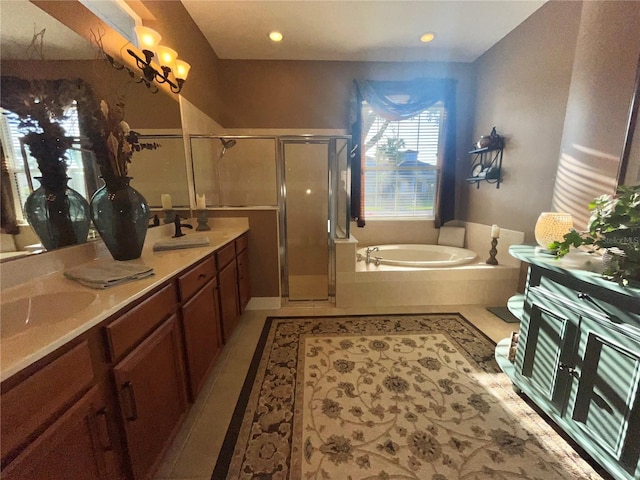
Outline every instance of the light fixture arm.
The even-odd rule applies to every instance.
[[[145,59],[140,58],[133,50],[127,48],[127,52],[135,59],[137,67],[142,71],[144,80],[148,87],[154,81],[159,84],[166,83],[169,85],[171,91],[176,94],[180,92],[184,83],[184,79],[176,79],[177,84],[168,79],[171,72],[171,68],[167,66],[161,66],[162,73],[158,72],[151,64],[151,62],[154,57],[154,53],[148,50],[142,50],[142,52],[145,56]]]

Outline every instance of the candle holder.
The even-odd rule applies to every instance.
[[[205,210],[198,210],[197,213],[197,220],[198,224],[196,228],[197,231],[206,231],[211,230],[211,228],[208,224],[208,220],[207,211]]]
[[[175,211],[172,209],[167,209],[163,210],[164,214],[163,223],[165,224],[169,224],[174,222],[175,218]]]
[[[496,258],[497,252],[497,248],[498,238],[496,237],[492,237],[490,253],[490,257],[486,260],[486,263],[492,265],[498,265],[498,262]]]

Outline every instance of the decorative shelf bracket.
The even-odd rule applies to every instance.
[[[496,183],[496,188],[500,188],[500,184],[502,181],[502,165],[504,142],[504,137],[495,134],[495,126],[489,137],[482,137],[476,146],[481,148],[472,149],[469,153],[472,157],[472,164],[469,175],[466,179],[467,183],[475,184],[478,189],[481,182],[485,181],[488,183]],[[483,146],[483,139],[491,139],[491,143],[487,146]]]

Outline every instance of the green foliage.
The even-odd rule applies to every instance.
[[[578,232],[574,230],[565,235],[563,241],[550,243],[549,248],[555,252],[558,258],[562,257],[568,253],[572,247],[591,246],[594,250],[604,250],[612,259],[603,273],[605,277],[615,281],[622,285],[635,284],[640,281],[640,185],[635,186],[619,186],[616,196],[606,195],[600,196],[589,204],[591,215],[588,224],[588,230],[584,232]]]
[[[404,139],[400,138],[397,132],[392,127],[392,136],[386,137],[386,144],[380,147],[385,155],[390,158],[395,158],[398,156],[399,150],[405,147],[405,143]]]

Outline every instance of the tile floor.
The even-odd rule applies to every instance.
[[[353,314],[414,313],[443,312],[459,312],[496,342],[509,336],[512,331],[518,328],[518,324],[506,323],[482,307],[478,306],[381,307],[375,308],[341,309],[321,304],[298,307],[290,305],[276,310],[248,310],[244,313],[239,326],[222,353],[196,403],[192,407],[182,427],[155,476],[154,480],[210,480],[226,431],[265,320],[267,316],[331,315]]]

